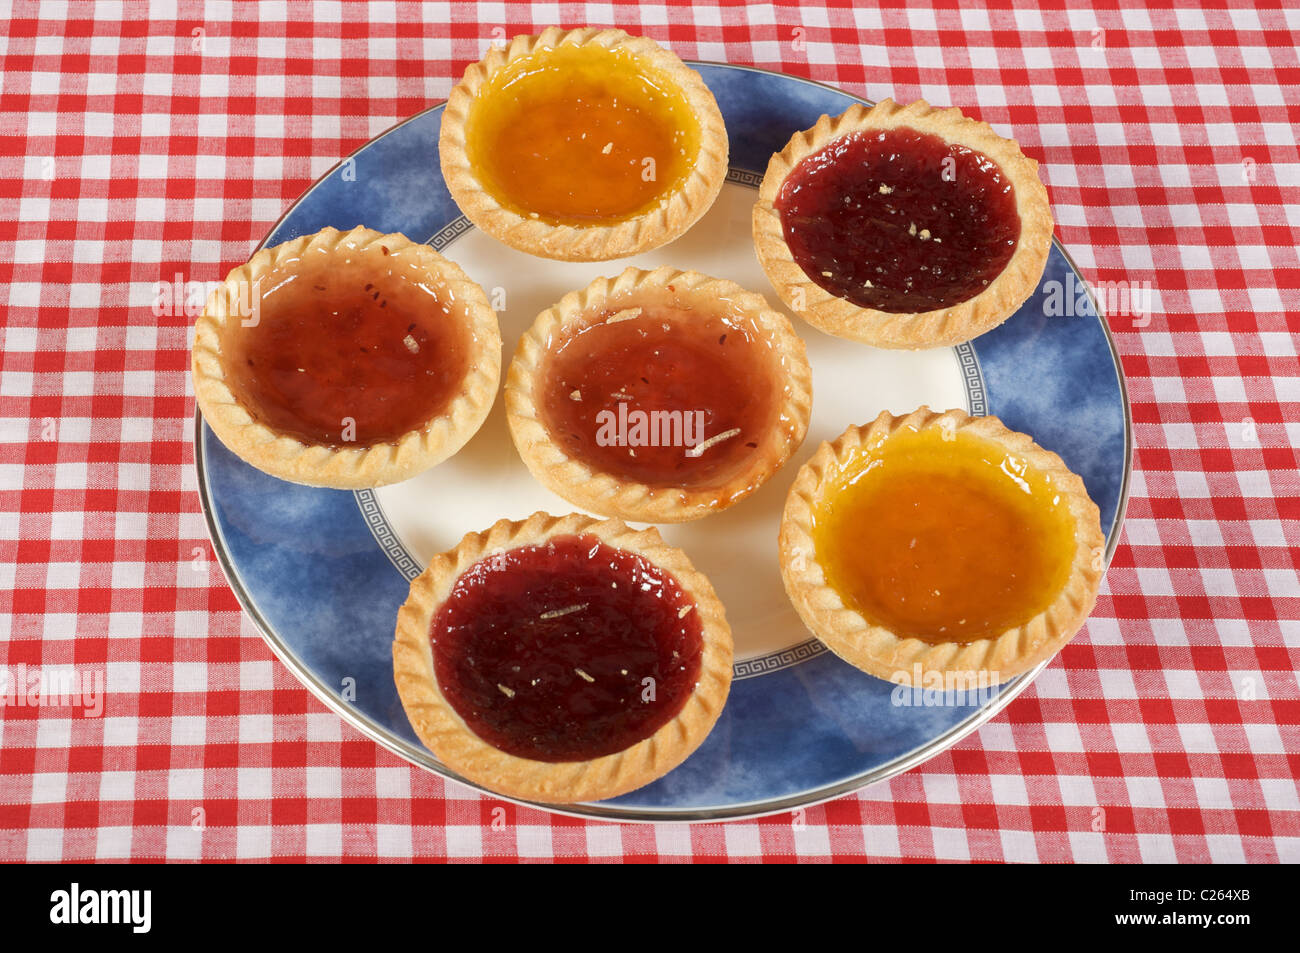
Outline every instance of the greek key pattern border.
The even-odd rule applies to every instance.
[[[825,654],[828,650],[824,644],[814,638],[779,651],[750,659],[738,661],[733,664],[733,681],[765,675],[791,667]]]
[[[376,542],[395,567],[409,582],[417,577],[422,570],[419,564],[409,553],[399,539],[389,522],[372,489],[354,490],[354,497],[361,513]]]
[[[737,168],[730,168],[726,176],[726,181],[755,189],[760,188],[764,177],[762,173],[759,173]]]
[[[451,222],[428,239],[427,243],[437,251],[441,252],[449,245],[472,228],[472,224],[468,218],[462,215]]]
[[[971,343],[965,342],[954,347],[959,363],[964,385],[967,392],[968,412],[973,416],[983,416],[988,414],[987,392],[978,357]]]

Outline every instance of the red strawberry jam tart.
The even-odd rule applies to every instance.
[[[921,101],[903,107],[887,99],[873,107],[854,106],[836,118],[823,116],[813,128],[797,134],[770,161],[754,211],[753,228],[759,260],[780,297],[799,315],[822,331],[881,347],[915,349],[957,344],[987,331],[1009,318],[1035,289],[1044,269],[1052,237],[1052,216],[1035,161],[1024,156],[1016,142],[997,135],[987,124],[962,115],[957,109],[938,110]]]
[[[298,483],[347,489],[377,486],[406,479],[454,454],[479,429],[494,402],[500,371],[501,340],[497,320],[485,294],[460,268],[427,246],[362,227],[345,233],[331,228],[261,251],[229,274],[197,320],[193,352],[195,396],[206,421],[223,443],[245,461],[274,476]]]
[[[806,435],[811,405],[811,374],[802,343],[785,316],[770,309],[764,299],[728,281],[662,267],[652,272],[628,269],[615,279],[599,279],[541,314],[521,340],[507,376],[506,407],[512,435],[523,460],[539,481],[572,503],[597,513],[648,522],[682,522],[724,509],[749,496],[788,460]]]
[[[539,512],[521,523],[503,519],[486,532],[468,534],[455,549],[436,557],[412,584],[408,599],[398,614],[394,649],[395,680],[404,709],[421,740],[443,763],[469,781],[506,796],[552,804],[611,798],[649,783],[677,766],[705,739],[726,702],[732,674],[732,637],[721,605],[707,579],[695,570],[683,552],[665,544],[655,530],[633,531],[620,522],[573,515],[558,518]]]

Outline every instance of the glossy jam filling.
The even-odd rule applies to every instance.
[[[620,752],[650,736],[677,715],[699,679],[703,630],[693,602],[672,576],[638,555],[611,547],[590,536],[565,536],[542,545],[517,548],[482,560],[461,575],[433,622],[431,632],[436,680],[446,699],[476,735],[506,753],[538,761],[554,762],[586,760]]]
[[[1050,480],[991,442],[971,436],[931,429],[919,432],[901,431],[845,467],[846,479],[824,493],[814,515],[814,542],[828,584],[838,591],[847,604],[876,625],[929,642],[967,642],[999,635],[1030,620],[1053,603],[1067,580],[1075,552],[1073,525],[1064,502]]]
[[[695,160],[699,146],[700,127],[684,97],[671,83],[627,53],[594,46],[561,45],[510,63],[497,72],[480,91],[467,121],[467,155],[481,183],[503,206],[553,225],[583,226],[621,221],[647,211],[683,182]]]
[[[310,273],[264,276],[259,309],[247,318],[229,317],[223,335],[227,381],[240,404],[255,418],[270,428],[308,444],[341,448],[393,441],[420,428],[446,409],[462,384],[468,361],[468,337],[456,309],[426,286],[392,272],[360,280],[353,269],[319,268]]]
[[[887,131],[866,131],[844,135],[800,162],[788,176],[775,202],[792,256],[812,281],[829,293],[863,307],[894,313],[919,313],[955,305],[979,295],[1005,268],[1015,249],[1021,226],[1013,187],[993,161],[981,153],[903,126]]]
[[[645,305],[626,303],[604,309],[554,343],[535,385],[534,397],[543,426],[570,456],[619,479],[655,487],[704,488],[724,483],[752,458],[772,426],[778,398],[774,357],[751,320],[706,314],[666,304]]]

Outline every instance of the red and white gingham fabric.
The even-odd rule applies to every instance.
[[[108,684],[100,718],[69,707],[0,708],[0,860],[404,858],[825,860],[852,858],[1041,861],[1300,861],[1300,581],[1300,361],[1299,10],[1243,0],[1212,10],[1153,11],[1122,0],[1118,10],[936,9],[921,3],[774,5],[446,2],[423,6],[317,2],[241,4],[18,4],[0,30],[0,293],[4,316],[0,402],[0,670],[101,670]],[[195,491],[186,318],[153,316],[155,281],[216,279],[243,260],[306,185],[370,137],[438,100],[493,38],[553,25],[616,25],[667,44],[684,57],[769,67],[837,85],[862,96],[960,105],[1040,157],[1062,239],[1090,281],[1150,282],[1155,290],[1151,320],[1111,319],[1132,399],[1137,452],[1125,533],[1088,628],[1003,714],[948,752],[891,781],[794,816],[695,827],[587,823],[503,804],[409,766],[326,711],[275,659],[239,608],[214,561]]]

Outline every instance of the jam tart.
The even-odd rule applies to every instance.
[[[453,262],[405,237],[359,227],[345,233],[331,228],[258,251],[247,264],[234,268],[209,299],[197,322],[191,360],[196,400],[206,422],[229,449],[256,468],[289,482],[344,489],[372,487],[404,480],[452,455],[477,432],[494,402],[500,373],[501,341],[496,315],[483,291]]]
[[[510,797],[554,804],[610,798],[650,783],[682,762],[706,738],[726,702],[732,675],[732,638],[722,607],[711,586],[681,551],[665,544],[655,530],[634,531],[617,521],[537,513],[520,523],[502,519],[486,532],[468,534],[455,549],[436,557],[411,585],[409,597],[398,614],[393,652],[396,685],[406,714],[422,742],[447,766],[471,782]]]
[[[824,443],[800,471],[788,495],[780,532],[780,563],[785,586],[797,612],[813,634],[849,663],[879,678],[906,682],[918,666],[924,678],[984,677],[988,685],[1003,682],[1047,660],[1076,634],[1093,607],[1104,569],[1104,542],[1097,509],[1081,481],[1056,455],[1038,446],[1029,436],[1009,430],[996,417],[972,417],[956,409],[937,414],[924,407],[901,418],[884,412],[868,427],[851,427],[834,443]]]
[[[550,27],[539,35],[515,37],[505,49],[491,49],[482,61],[471,65],[449,96],[440,128],[439,151],[443,176],[456,203],[476,226],[513,248],[541,257],[575,261],[596,261],[628,256],[661,246],[681,235],[708,210],[719,193],[727,172],[728,145],[725,127],[716,102],[698,74],[649,38],[630,36],[621,30],[588,28],[566,31]]]
[[[1053,220],[1036,162],[1023,154],[1016,142],[999,136],[987,125],[952,109],[934,109],[922,100],[903,107],[886,99],[873,107],[854,105],[837,117],[822,116],[813,128],[796,134],[769,162],[752,218],[758,259],[781,299],[810,324],[828,333],[884,348],[918,349],[958,344],[988,331],[1010,317],[1037,287],[1051,247]]]
[[[538,481],[576,506],[601,514],[654,523],[691,521],[726,508],[751,495],[791,457],[806,435],[811,407],[811,374],[803,344],[784,315],[772,310],[762,297],[726,280],[665,267],[650,271],[628,268],[616,278],[600,278],[541,313],[522,337],[508,372],[505,396],[509,426],[519,454]]]

